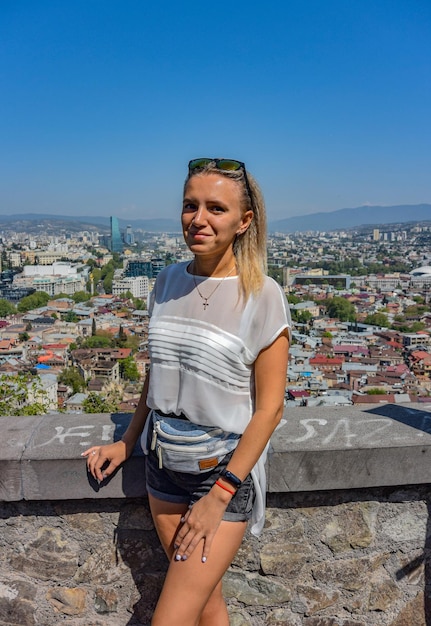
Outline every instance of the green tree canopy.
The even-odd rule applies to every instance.
[[[58,382],[68,386],[72,388],[74,394],[83,391],[85,387],[85,380],[76,367],[68,367],[63,369],[58,378]]]
[[[111,401],[102,397],[92,391],[88,396],[83,402],[83,406],[85,413],[111,413],[117,411],[117,405]]]
[[[376,313],[368,315],[365,320],[365,323],[368,324],[387,328],[390,327],[390,323],[386,314],[382,312],[376,312]]]
[[[138,381],[140,377],[138,369],[135,361],[132,356],[130,356],[119,360],[120,374],[123,379],[128,380],[133,382]]]
[[[16,313],[16,307],[6,299],[0,299],[0,317],[6,317],[15,313]]]
[[[298,323],[305,324],[309,323],[312,318],[312,316],[310,312],[306,310],[302,311],[298,311],[296,320]]]
[[[120,325],[118,335],[115,339],[115,342],[118,347],[124,347],[127,341],[127,334],[126,334],[122,325]]]
[[[39,415],[46,413],[48,404],[48,398],[42,386],[40,378],[29,373],[20,373],[15,375],[0,375],[0,415],[6,416]]]
[[[292,293],[287,296],[287,299],[289,303],[294,305],[299,303],[301,301],[299,297]]]
[[[281,285],[283,284],[283,268],[282,268],[275,266],[269,266],[268,269],[268,275]]]
[[[84,348],[107,348],[112,347],[112,337],[109,335],[103,335],[97,334],[87,338],[82,342],[81,347]]]
[[[18,312],[25,313],[29,311],[46,305],[50,298],[48,294],[44,292],[35,292],[35,293],[25,297],[21,299],[17,306]]]
[[[84,291],[77,291],[72,295],[72,299],[73,299],[75,303],[85,302],[89,300],[92,296],[90,294]]]
[[[340,296],[336,296],[331,299],[326,300],[325,303],[327,311],[327,314],[331,317],[337,318],[341,321],[355,321],[356,317],[355,308],[353,304],[348,300]]]
[[[143,300],[139,298],[133,298],[132,301],[133,301],[133,305],[136,310],[145,310],[146,306],[144,300]]]
[[[62,299],[70,299],[70,296],[68,294],[64,293],[61,293],[56,295],[51,299],[55,300]]]
[[[71,311],[68,311],[63,319],[67,322],[75,323],[79,320],[78,316],[75,312]]]
[[[103,287],[106,294],[110,294],[112,293],[113,273],[111,274],[107,274],[103,279]]]

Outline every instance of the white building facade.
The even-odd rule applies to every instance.
[[[118,296],[130,292],[134,298],[138,298],[143,300],[147,300],[149,293],[149,280],[147,276],[137,276],[139,277],[120,278],[114,279],[112,285],[112,291],[113,295]]]

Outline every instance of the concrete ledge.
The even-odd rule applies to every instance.
[[[131,414],[57,414],[34,418],[22,417],[3,417],[3,435],[0,445],[0,467],[2,474],[0,485],[0,500],[7,501],[30,500],[58,500],[92,498],[113,498],[136,497],[146,495],[144,473],[143,453],[141,447],[137,445],[132,458],[109,479],[99,485],[87,472],[85,459],[81,457],[81,452],[91,445],[101,445],[120,439],[130,420]]]
[[[268,465],[268,492],[294,492],[431,483],[431,404],[373,405],[365,409],[357,407],[323,408],[297,408],[286,410],[285,420],[272,437]],[[99,485],[87,474],[85,461],[80,455],[86,447],[118,440],[122,435],[130,419],[130,414],[58,414],[39,417],[2,417],[3,435],[0,444],[0,501],[36,500],[55,500],[138,497],[146,495],[142,449],[137,445],[132,458],[107,481]]]
[[[268,492],[289,492],[360,488],[431,483],[431,403],[427,405],[412,404],[406,405],[385,404],[369,406],[365,408],[349,407],[292,409],[285,415],[287,421],[278,428],[271,441],[272,449],[268,464]]]

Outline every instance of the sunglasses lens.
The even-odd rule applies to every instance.
[[[212,162],[212,159],[206,158],[198,158],[200,159],[195,159],[190,161],[189,164],[189,170],[192,170],[202,168]]]
[[[217,162],[217,167],[222,170],[231,171],[236,171],[242,168],[243,164],[240,162],[235,160],[221,159]]]

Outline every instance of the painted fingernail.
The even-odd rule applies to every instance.
[[[181,559],[182,561],[186,561],[187,559],[187,555],[182,555]]]
[[[181,557],[178,553],[175,557],[175,561],[180,561],[181,559]]]
[[[174,544],[174,548],[176,551],[179,547],[179,544],[175,543]]]
[[[185,520],[185,518],[183,515],[180,519],[180,521],[182,524]]]
[[[107,478],[107,474],[105,473],[103,473],[102,476],[103,480]]]
[[[205,556],[203,556],[202,559],[202,563],[205,563],[207,561],[207,557]]]

